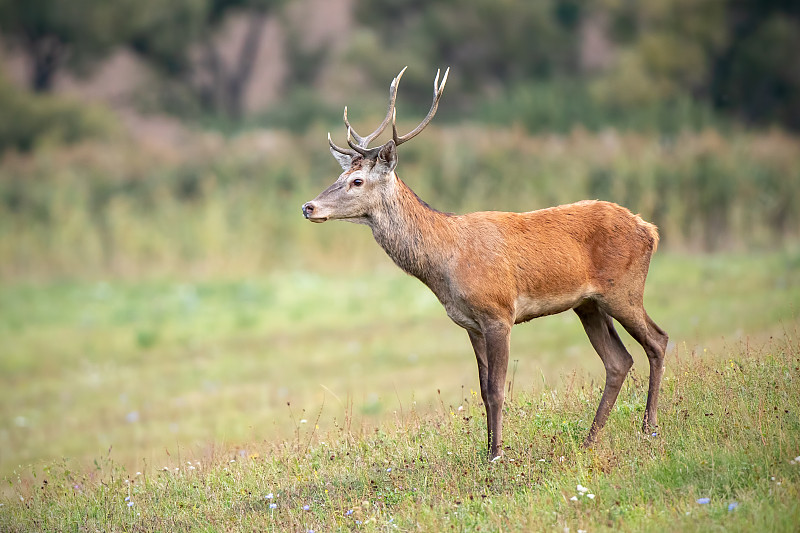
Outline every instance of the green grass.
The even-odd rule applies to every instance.
[[[85,473],[56,463],[35,467],[36,479],[10,478],[10,495],[0,510],[0,525],[4,531],[52,530],[347,531],[544,531],[548,530],[629,531],[796,531],[800,514],[800,396],[800,342],[788,333],[758,351],[742,345],[721,356],[672,355],[662,391],[659,437],[638,433],[646,397],[640,383],[628,380],[599,443],[591,451],[579,448],[600,395],[600,389],[579,378],[568,382],[567,387],[520,394],[506,405],[505,458],[490,464],[483,455],[485,420],[481,404],[469,393],[452,404],[441,403],[434,413],[422,413],[411,406],[373,429],[349,425],[350,407],[337,409],[343,418],[324,435],[305,424],[285,443],[254,442],[243,448],[216,452],[199,460],[193,457],[172,457],[163,469],[126,470],[105,458]]]
[[[428,412],[441,402],[455,403],[464,391],[478,390],[475,361],[465,332],[451,323],[433,295],[415,279],[403,275],[384,257],[373,271],[316,273],[293,272],[237,281],[73,281],[5,285],[0,290],[0,476],[35,469],[40,461],[65,460],[79,471],[110,450],[115,461],[131,470],[159,464],[180,452],[201,458],[226,447],[290,438],[303,418],[310,426],[319,413],[320,432],[333,428],[333,417],[348,408],[354,423],[371,425],[411,409]],[[800,300],[800,254],[787,252],[761,255],[682,256],[657,253],[645,293],[648,312],[672,335],[671,353],[721,352],[749,337],[755,345],[798,324],[797,304]],[[516,390],[537,392],[546,385],[560,389],[577,372],[595,385],[603,384],[602,366],[572,312],[537,320],[514,329],[509,377],[514,379]],[[640,348],[627,338],[638,376],[647,375],[647,362]]]

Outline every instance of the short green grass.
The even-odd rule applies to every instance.
[[[226,447],[290,438],[297,429],[319,424],[322,433],[332,428],[334,415],[348,408],[355,425],[376,423],[408,411],[428,412],[441,402],[455,403],[464,391],[478,390],[475,362],[465,332],[451,323],[434,297],[421,283],[398,272],[387,260],[371,272],[275,273],[262,278],[231,281],[57,281],[40,284],[3,285],[0,293],[0,476],[29,471],[41,462],[65,460],[78,471],[109,451],[116,462],[132,470],[159,465],[180,453],[202,458]],[[654,259],[646,295],[648,312],[672,335],[671,354],[724,350],[749,336],[755,343],[798,324],[797,305],[800,300],[800,252],[759,255],[682,256],[658,253]],[[517,390],[535,393],[547,385],[561,389],[575,371],[595,386],[603,384],[602,366],[572,312],[533,321],[514,329],[509,374]],[[630,344],[639,376],[647,376],[647,364],[639,346]]]
[[[300,426],[294,437],[282,443],[254,442],[244,448],[220,451],[203,458],[173,456],[162,469],[126,470],[108,459],[100,459],[91,471],[76,471],[58,463],[35,467],[36,478],[9,478],[11,492],[0,510],[0,526],[5,531],[189,531],[567,531],[796,531],[800,513],[800,342],[787,332],[756,351],[745,343],[715,357],[678,351],[670,357],[670,370],[663,385],[659,435],[646,437],[639,432],[645,399],[641,382],[628,380],[598,444],[591,450],[579,448],[600,395],[600,389],[579,378],[568,381],[563,389],[545,387],[538,393],[521,393],[506,405],[505,457],[489,463],[483,455],[485,416],[474,394],[467,392],[454,403],[441,402],[435,412],[423,413],[411,406],[374,428],[350,425],[349,407],[341,408],[337,426],[321,435],[311,424]]]

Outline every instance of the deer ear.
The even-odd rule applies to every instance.
[[[331,147],[330,150],[332,154],[344,171],[349,170],[352,165],[352,157],[346,154],[341,154],[343,153],[338,152]]]
[[[393,171],[397,164],[397,149],[394,140],[390,140],[381,147],[377,157],[377,164],[384,168],[387,173]]]

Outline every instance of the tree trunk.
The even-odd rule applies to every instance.
[[[210,111],[219,114],[223,114],[232,119],[238,120],[243,116],[245,92],[252,76],[267,16],[265,12],[258,11],[250,14],[249,22],[238,53],[232,65],[226,65],[222,58],[211,37],[203,43],[204,53],[203,68],[207,69],[210,79],[207,86],[201,86],[197,88],[200,99],[204,107]]]
[[[66,46],[56,38],[51,36],[46,36],[28,42],[29,55],[33,64],[31,72],[30,86],[36,92],[49,92],[52,88],[54,77],[64,59],[66,50]]]
[[[257,12],[252,15],[238,55],[237,62],[225,83],[225,110],[229,117],[238,120],[243,116],[244,108],[244,96],[253,72],[266,19],[266,12]]]

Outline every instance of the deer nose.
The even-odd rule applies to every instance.
[[[313,213],[315,208],[313,204],[310,202],[306,202],[302,207],[302,212],[305,218],[308,219]]]

